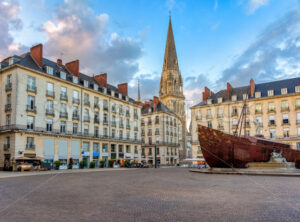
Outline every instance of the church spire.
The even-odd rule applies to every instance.
[[[165,50],[164,60],[163,65],[163,70],[179,70],[177,58],[177,56],[175,44],[173,33],[172,25],[171,20],[171,14],[169,17],[169,22],[167,38]]]
[[[141,102],[140,89],[140,81],[138,78],[138,95],[137,102],[141,103],[139,102]]]

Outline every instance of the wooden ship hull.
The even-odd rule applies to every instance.
[[[266,162],[270,160],[271,154],[275,149],[276,153],[281,153],[283,157],[285,157],[288,162],[295,162],[295,160],[300,159],[300,151],[295,150],[291,149],[290,145],[288,144],[273,141],[258,137],[242,136],[237,136],[224,133],[221,131],[210,128],[200,125],[198,125],[198,134],[201,147],[203,155],[207,163],[210,167],[219,168],[248,168],[247,164],[250,162]]]

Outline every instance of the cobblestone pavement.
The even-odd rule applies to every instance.
[[[273,221],[299,221],[300,215],[300,182],[299,178],[226,175],[212,175],[193,173],[183,168],[167,168],[163,169],[142,169],[122,171],[103,171],[79,173],[53,174],[35,176],[0,178],[0,221],[91,221]]]

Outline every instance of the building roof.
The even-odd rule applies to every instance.
[[[158,103],[155,107],[155,103],[151,100],[149,102],[145,102],[141,111],[142,115],[145,114],[157,112],[164,111],[162,112],[166,112],[173,115],[177,115],[176,114],[167,108],[164,104],[159,101],[158,102]]]
[[[37,71],[46,73],[46,68],[44,67],[48,66],[53,68],[53,76],[60,78],[60,73],[61,71],[66,73],[66,80],[72,82],[72,78],[73,74],[70,73],[64,65],[61,67],[58,66],[57,63],[45,58],[43,58],[43,67],[39,67],[35,61],[34,61],[29,52],[19,56],[15,55],[11,57],[14,61],[13,64],[18,64],[20,65]],[[79,85],[83,86],[83,81],[85,80],[89,82],[89,84],[88,88],[93,89],[94,84],[98,85],[98,91],[103,93],[104,92],[103,88],[105,87],[100,85],[95,81],[95,79],[94,78],[88,75],[81,73],[79,73],[79,77],[78,82]],[[112,85],[108,84],[107,85],[107,94],[111,96],[111,91],[115,91],[115,96],[117,99],[119,94],[123,94],[118,90],[118,88]],[[0,64],[0,68],[3,68],[9,66],[9,63],[3,60]],[[136,104],[135,100],[129,97],[128,96],[128,101],[132,103]],[[124,100],[126,99],[126,95],[122,95],[122,99]]]
[[[286,88],[287,88],[287,94],[294,94],[295,92],[295,88],[296,86],[300,86],[300,77],[296,78],[288,79],[275,81],[264,83],[255,84],[254,95],[252,98],[250,95],[250,85],[241,87],[233,88],[232,89],[231,95],[236,95],[237,97],[237,101],[242,101],[243,99],[243,95],[246,94],[248,95],[248,100],[255,99],[255,95],[256,91],[261,93],[261,98],[268,97],[268,90],[273,90],[274,93],[273,96],[283,95],[281,93],[281,89]],[[214,94],[207,98],[210,99],[212,104],[217,104],[220,97],[223,99],[223,102],[227,102],[232,100],[227,100],[227,90],[223,89]],[[205,101],[201,101],[201,102],[194,106],[192,107],[196,107],[208,105]]]

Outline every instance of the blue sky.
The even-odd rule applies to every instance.
[[[3,42],[0,42],[0,58],[23,52],[36,43],[43,43],[45,48],[45,55],[54,60],[62,54],[63,62],[80,58],[82,71],[90,75],[108,71],[109,77],[109,82],[115,84],[126,81],[130,82],[130,95],[136,97],[136,86],[137,78],[141,79],[142,99],[149,99],[153,95],[157,95],[166,39],[169,11],[171,11],[179,64],[184,82],[185,94],[189,105],[195,104],[201,100],[201,92],[206,85],[214,91],[221,90],[229,80],[235,86],[247,84],[252,77],[258,82],[297,76],[300,70],[296,63],[300,53],[298,49],[298,39],[300,35],[295,29],[299,24],[299,0],[188,0],[184,1],[176,0],[114,0],[106,1],[54,0],[50,1],[38,0],[34,1],[0,0],[0,18],[2,8],[9,20],[0,19],[0,28],[5,27],[0,35]]]

